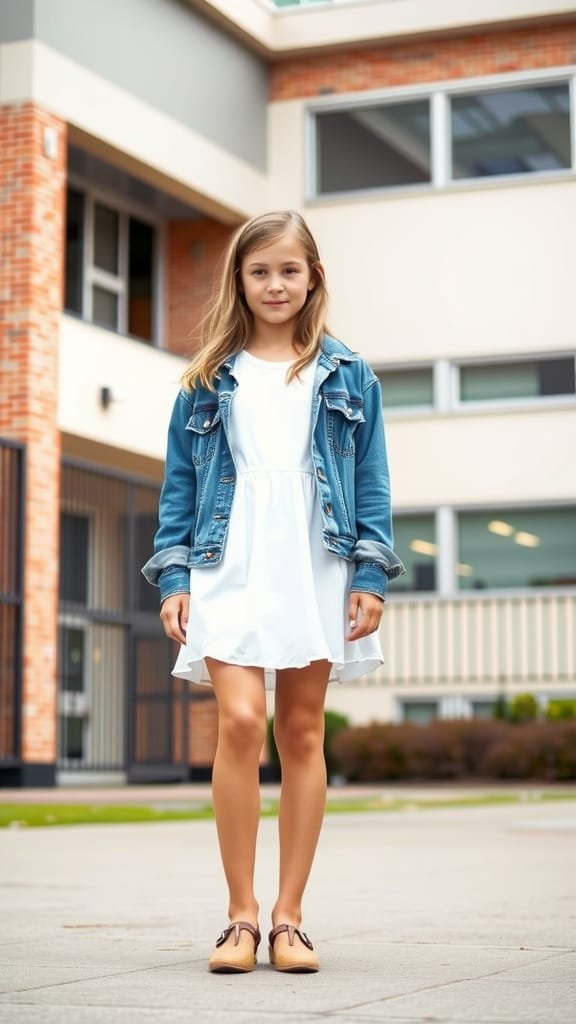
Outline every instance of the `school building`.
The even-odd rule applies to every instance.
[[[134,0],[104,6],[96,0],[0,0],[0,718],[0,785],[51,785],[93,780],[162,780],[206,777],[214,750],[216,721],[212,691],[170,677],[175,652],[160,628],[157,594],[138,572],[151,550],[169,414],[223,246],[236,223],[267,209],[294,207],[303,212],[320,244],[331,293],[331,323],[335,334],[368,359],[381,377],[390,457],[397,551],[409,571],[391,585],[381,628],[386,664],[381,672],[347,687],[330,686],[327,705],[357,721],[487,715],[499,696],[531,691],[540,699],[576,696],[576,436],[574,239],[576,227],[576,10],[565,0]]]

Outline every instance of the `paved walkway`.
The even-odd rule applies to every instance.
[[[197,821],[148,825],[85,826],[0,831],[1,920],[0,941],[0,1024],[216,1024],[309,1024],[313,1022],[424,1024],[431,1021],[464,1024],[575,1024],[576,1008],[576,803],[537,804],[328,816],[326,821],[305,907],[305,926],[319,950],[323,969],[315,976],[278,975],[269,967],[264,942],[258,970],[245,976],[212,976],[205,968],[212,942],[225,923],[222,880],[213,821]],[[277,849],[275,820],[262,820],[257,871],[264,929],[274,894]]]

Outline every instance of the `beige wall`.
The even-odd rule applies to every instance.
[[[165,454],[167,425],[174,400],[179,390],[179,380],[187,362],[178,357],[64,314],[61,319],[60,338],[58,423],[61,430],[75,436],[157,459],[163,459]],[[117,398],[106,411],[100,406],[100,391],[101,387],[110,387]]]

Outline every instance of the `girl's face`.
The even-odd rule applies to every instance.
[[[286,325],[296,319],[314,285],[313,277],[303,247],[292,231],[288,231],[269,245],[250,251],[242,261],[240,272],[242,288],[246,302],[255,319],[255,324],[265,326]]]

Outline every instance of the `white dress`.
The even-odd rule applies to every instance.
[[[190,575],[190,607],[186,645],[182,645],[172,674],[196,683],[210,683],[203,657],[208,656],[233,664],[265,668],[265,688],[274,689],[276,669],[304,667],[321,658],[332,662],[331,679],[346,682],[373,671],[384,663],[377,632],[353,642],[344,639],[349,627],[346,602],[354,565],[325,549],[322,537],[322,521],[310,449],[312,392],[316,363],[309,364],[297,379],[286,385],[287,362],[271,362],[242,351],[234,364],[238,385],[231,407],[231,451],[238,475],[222,562],[211,568],[192,568]]]

